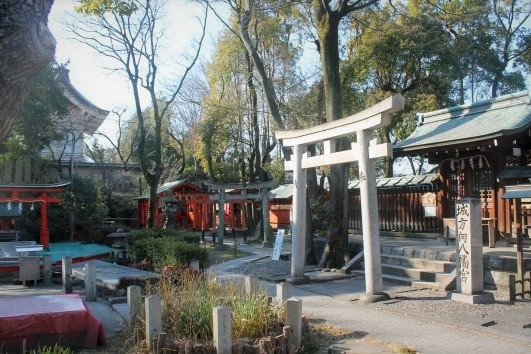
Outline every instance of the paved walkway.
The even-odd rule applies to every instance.
[[[384,290],[392,297],[389,301],[373,304],[364,304],[357,301],[365,291],[365,280],[361,277],[346,277],[342,274],[311,271],[306,273],[312,280],[311,284],[298,285],[293,288],[293,295],[302,299],[304,314],[309,318],[322,320],[349,330],[362,338],[341,345],[341,352],[360,353],[396,353],[401,348],[408,348],[414,352],[435,354],[476,352],[481,353],[531,353],[531,301],[518,301],[513,304],[508,301],[508,294],[494,292],[496,303],[487,305],[473,305],[452,301],[447,293],[428,290],[420,290],[384,281]],[[273,274],[280,274],[289,268],[289,262],[269,261],[273,249],[241,245],[239,249],[254,254],[234,261],[224,263],[213,267],[214,273],[221,277],[235,277],[253,273],[241,271],[253,268]],[[408,246],[428,247],[442,251],[455,249],[455,246],[446,246],[440,243],[390,238],[382,238],[382,245],[403,247]],[[273,282],[262,281],[263,285],[272,296],[277,288]],[[508,255],[515,251],[510,248],[486,249],[485,252],[503,252]],[[289,252],[291,244],[283,244],[283,251]]]

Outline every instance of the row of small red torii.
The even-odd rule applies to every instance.
[[[369,302],[378,301],[387,296],[383,291],[383,286],[381,264],[378,208],[370,206],[377,205],[377,198],[376,177],[374,159],[380,157],[392,157],[392,146],[388,143],[380,143],[378,139],[372,139],[374,129],[385,127],[391,123],[391,114],[404,109],[405,99],[402,95],[396,94],[367,109],[348,117],[305,129],[276,131],[274,136],[281,141],[284,147],[293,147],[293,154],[291,160],[285,162],[285,170],[293,171],[293,190],[292,251],[291,276],[288,281],[294,283],[302,283],[308,281],[304,274],[305,256],[305,229],[307,168],[358,161],[359,165],[364,255],[365,263],[366,293],[360,300]],[[351,148],[344,151],[335,151],[335,140],[356,133],[358,142],[351,143]],[[309,156],[306,146],[322,142],[324,147],[324,154],[316,156]]]

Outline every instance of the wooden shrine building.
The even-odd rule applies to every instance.
[[[460,197],[480,198],[482,208],[482,217],[493,224],[498,239],[507,240],[513,238],[521,229],[518,213],[511,209],[511,200],[502,198],[507,186],[528,182],[531,176],[531,98],[529,91],[516,93],[427,113],[419,113],[417,129],[407,138],[393,146],[394,157],[409,156],[419,156],[427,159],[429,163],[439,165],[440,189],[437,194],[437,215],[441,228],[445,218],[455,219],[455,200]]]
[[[209,199],[209,194],[204,191],[199,187],[184,180],[179,180],[164,184],[157,189],[157,213],[155,217],[155,225],[159,228],[171,227],[176,228],[202,230],[209,227],[209,224],[212,217],[211,205],[212,203]],[[139,227],[143,227],[147,224],[149,209],[149,192],[136,198],[138,207],[138,223]]]

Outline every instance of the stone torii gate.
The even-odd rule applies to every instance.
[[[247,200],[251,201],[256,200],[261,200],[262,220],[264,227],[264,238],[263,243],[266,247],[272,245],[269,227],[269,208],[270,190],[277,186],[276,181],[266,181],[268,182],[241,184],[243,183],[224,183],[220,184],[209,182],[205,182],[205,185],[209,186],[212,190],[217,190],[217,195],[210,196],[210,200],[218,202],[218,212],[217,245],[223,248],[224,234],[224,206],[225,202],[233,200]],[[242,192],[238,195],[231,195],[226,193],[226,189],[238,189]],[[247,193],[248,190],[258,190],[258,193]]]
[[[383,292],[379,232],[379,218],[377,204],[376,178],[374,158],[392,156],[392,146],[388,143],[381,144],[377,139],[372,139],[373,130],[391,124],[391,114],[404,108],[405,98],[398,93],[363,111],[348,117],[309,128],[298,130],[275,131],[276,138],[282,141],[283,146],[292,147],[294,154],[290,161],[285,161],[285,170],[293,170],[293,203],[292,240],[292,254],[291,277],[288,281],[295,283],[302,283],[308,281],[304,274],[305,256],[305,229],[307,169],[313,167],[358,161],[359,165],[363,239],[365,264],[366,293],[360,300],[368,302],[380,301],[388,296]],[[335,151],[335,139],[357,133],[357,142],[351,144],[351,149],[343,151]],[[307,146],[321,142],[324,146],[324,154],[316,156],[309,156]]]

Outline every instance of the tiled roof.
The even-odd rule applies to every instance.
[[[431,184],[439,178],[439,174],[426,174],[424,175],[414,175],[397,177],[387,178],[380,178],[376,180],[377,184],[377,188],[384,188],[409,186],[415,186],[426,185]],[[348,182],[348,189],[355,189],[360,188],[360,180],[354,180]]]
[[[531,167],[529,166],[506,166],[504,169],[497,177],[499,180],[516,179],[531,178]]]
[[[183,180],[179,180],[171,182],[166,183],[163,185],[158,187],[157,190],[157,196],[161,193],[165,192],[178,186],[181,184],[185,183],[186,181],[184,178]],[[134,199],[138,200],[139,199],[149,199],[149,192],[147,192],[138,197],[134,198]]]
[[[473,103],[427,113],[417,113],[419,121],[417,128],[409,137],[393,146],[394,153],[408,152],[460,143],[467,143],[509,135],[517,134],[531,127],[531,99],[529,90],[498,97],[493,99],[480,101]]]
[[[271,191],[272,197],[272,199],[284,199],[291,198],[293,194],[293,184],[283,184]]]

